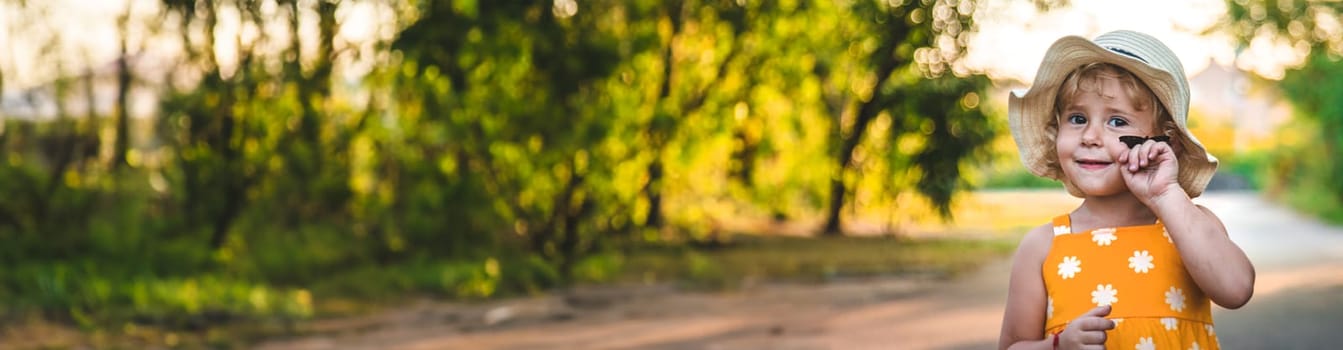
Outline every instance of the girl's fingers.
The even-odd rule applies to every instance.
[[[1080,317],[1089,317],[1102,318],[1105,316],[1109,315],[1112,310],[1112,306],[1108,305],[1098,306],[1094,308],[1089,310]]]
[[[1129,156],[1129,170],[1134,173],[1138,172],[1142,166],[1141,159],[1142,161],[1141,152],[1141,145],[1131,150]]]
[[[1105,331],[1098,331],[1084,331],[1080,332],[1077,336],[1077,340],[1082,344],[1104,344],[1107,339],[1107,335]]]
[[[1155,141],[1149,140],[1140,146],[1140,154],[1139,152],[1141,167],[1144,168],[1148,166],[1150,161],[1151,152],[1156,143]]]
[[[1084,331],[1101,331],[1113,329],[1115,325],[1114,321],[1100,317],[1096,317],[1092,318],[1087,318],[1079,320],[1079,330]]]
[[[1156,160],[1160,154],[1162,154],[1164,149],[1169,146],[1165,143],[1153,141],[1148,141],[1153,144],[1149,150],[1147,159],[1150,161],[1152,160]]]
[[[1173,152],[1169,145],[1163,142],[1149,140],[1121,154],[1119,158],[1119,163],[1133,173],[1136,173],[1154,163],[1164,154]]]

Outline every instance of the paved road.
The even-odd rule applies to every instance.
[[[999,329],[1009,263],[1003,260],[951,281],[896,279],[850,281],[817,286],[771,285],[728,294],[696,294],[657,288],[576,291],[567,295],[465,306],[429,304],[345,324],[325,325],[334,329],[358,329],[354,332],[263,344],[263,348],[321,349],[334,348],[453,349],[885,349],[994,349]],[[1214,314],[1221,343],[1227,349],[1302,349],[1335,348],[1343,345],[1343,229],[1325,225],[1243,192],[1212,192],[1197,200],[1217,213],[1227,225],[1232,238],[1246,250],[1258,271],[1255,297],[1241,310],[1217,310]]]
[[[1214,315],[1220,341],[1228,349],[1329,349],[1343,347],[1343,228],[1328,226],[1257,198],[1252,194],[1213,193],[1203,203],[1218,214],[1226,224],[1232,237],[1249,255],[1257,270],[1256,291],[1250,303],[1238,310],[1216,310]]]

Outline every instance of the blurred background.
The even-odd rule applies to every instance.
[[[1022,167],[1006,125],[1007,91],[1028,88],[1046,48],[1064,34],[1091,37],[1120,28],[1153,33],[1178,52],[1192,85],[1191,128],[1222,164],[1209,192],[1228,191],[1319,223],[1343,223],[1343,84],[1343,25],[1340,1],[790,0],[469,0],[455,1],[361,0],[0,0],[0,279],[0,347],[250,347],[290,338],[276,347],[317,347],[335,334],[379,334],[386,339],[427,339],[427,333],[458,335],[532,331],[555,347],[566,343],[537,327],[567,322],[594,322],[582,310],[607,308],[643,295],[739,293],[782,283],[798,296],[846,298],[817,289],[854,282],[952,281],[1007,260],[1023,232],[1078,204],[1057,183],[1033,176]],[[452,343],[450,339],[423,348],[490,348],[492,343]],[[559,302],[527,316],[526,302],[549,297]],[[645,344],[569,343],[584,347],[649,347]]]

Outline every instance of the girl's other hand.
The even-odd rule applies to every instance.
[[[1104,344],[1107,338],[1106,331],[1116,328],[1114,321],[1104,318],[1111,313],[1111,306],[1100,306],[1089,311],[1070,322],[1059,335],[1059,349],[1084,349],[1088,350],[1097,349],[1104,349]]]

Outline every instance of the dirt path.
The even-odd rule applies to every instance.
[[[948,281],[925,279],[875,279],[844,281],[822,285],[765,285],[728,293],[686,293],[663,287],[612,287],[575,290],[555,296],[501,301],[478,305],[428,303],[361,319],[318,322],[314,330],[327,335],[262,344],[265,349],[377,348],[382,349],[835,349],[890,348],[979,349],[995,347],[1005,293],[1008,263],[1002,260],[966,276]],[[1250,304],[1238,311],[1219,310],[1214,313],[1221,342],[1227,349],[1294,348],[1330,348],[1343,341],[1343,229],[1327,226],[1266,202],[1251,193],[1215,192],[1197,200],[1221,215],[1234,239],[1247,251],[1258,270],[1256,294]]]

